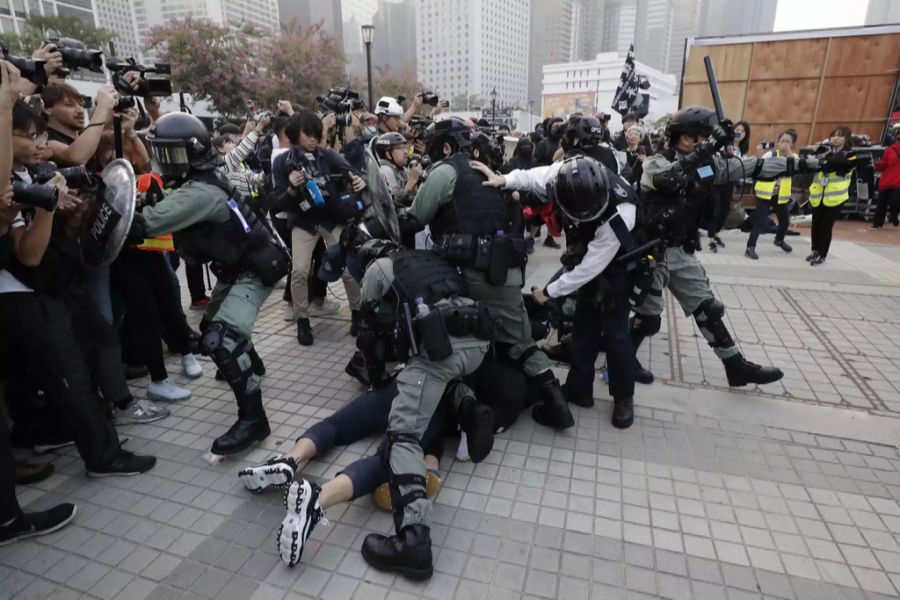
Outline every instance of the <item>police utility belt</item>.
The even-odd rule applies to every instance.
[[[527,262],[526,241],[521,237],[500,234],[494,235],[478,235],[453,233],[445,235],[435,250],[453,266],[469,268],[485,273],[486,280],[493,285],[505,285],[507,278],[507,271],[511,268],[524,268]]]
[[[408,304],[403,303],[405,329],[409,333],[410,354],[415,355],[425,354],[426,359],[437,361],[443,360],[451,356],[453,352],[451,337],[474,337],[478,339],[489,341],[494,339],[498,325],[497,321],[491,314],[487,306],[476,303],[470,306],[453,307],[443,306],[427,306],[427,314],[413,315]]]

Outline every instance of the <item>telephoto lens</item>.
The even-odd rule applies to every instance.
[[[49,212],[55,210],[58,200],[58,188],[40,184],[28,184],[21,182],[13,182],[14,193],[13,202],[42,209]]]
[[[52,162],[44,162],[37,165],[34,170],[34,178],[37,183],[44,184],[52,178],[55,172],[59,172],[65,178],[67,187],[83,190],[92,190],[96,188],[97,184],[96,178],[91,175],[84,166],[75,166],[63,168],[59,168]]]

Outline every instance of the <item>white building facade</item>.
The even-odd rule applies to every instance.
[[[484,103],[490,103],[491,93],[495,89],[498,106],[527,106],[529,48],[530,0],[418,0],[416,11],[416,34],[417,74],[420,81],[433,88],[443,97],[449,98],[459,95],[479,95]]]
[[[594,60],[544,65],[543,72],[541,114],[545,117],[557,116],[564,117],[573,112],[602,112],[613,115],[610,124],[612,129],[621,124],[621,116],[612,110],[611,106],[625,61],[625,55],[614,52],[599,53]],[[678,91],[676,77],[662,72],[636,61],[636,70],[639,75],[645,75],[650,83],[650,89],[640,91],[650,95],[649,113],[644,122],[650,122],[676,110],[678,105]]]

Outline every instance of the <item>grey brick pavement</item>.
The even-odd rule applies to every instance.
[[[328,511],[331,527],[317,527],[297,569],[281,565],[273,538],[284,511],[279,492],[249,496],[234,476],[237,469],[290,444],[300,431],[338,409],[360,390],[342,371],[352,351],[346,316],[316,321],[316,346],[302,349],[294,341],[292,325],[281,320],[276,291],[257,325],[256,342],[270,370],[263,387],[274,435],[239,459],[210,466],[203,457],[213,439],[235,416],[227,386],[213,380],[210,362],[202,379],[190,383],[194,396],[159,424],[121,428],[130,449],[159,455],[158,468],[143,477],[87,480],[73,451],[51,456],[58,473],[40,485],[18,489],[22,504],[37,509],[69,498],[80,505],[75,523],[61,532],[0,549],[0,598],[237,598],[540,598],[841,599],[897,597],[900,584],[900,457],[892,439],[900,406],[897,298],[900,270],[889,251],[838,241],[826,267],[813,270],[801,263],[806,243],[800,240],[792,257],[768,252],[755,264],[741,258],[743,237],[733,235],[720,255],[703,255],[736,338],[749,358],[785,365],[786,378],[762,389],[728,390],[721,367],[692,324],[671,302],[662,333],[640,353],[659,381],[637,391],[638,417],[632,429],[622,433],[609,426],[606,390],[598,386],[599,409],[576,409],[577,427],[558,435],[523,418],[497,440],[494,452],[480,465],[453,461],[451,440],[442,463],[444,486],[435,503],[435,577],[420,585],[371,570],[357,551],[366,533],[390,531],[392,520],[367,498]],[[378,445],[374,437],[337,450],[303,470],[310,478],[325,479]],[[530,271],[535,282],[553,269],[553,257],[541,250]],[[697,409],[680,401],[686,396],[707,399]]]

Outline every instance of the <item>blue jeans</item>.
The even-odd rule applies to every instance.
[[[108,267],[105,267],[88,271],[86,278],[87,292],[91,299],[96,305],[97,309],[107,323],[111,325],[113,322],[113,312],[110,288],[110,272]]]

